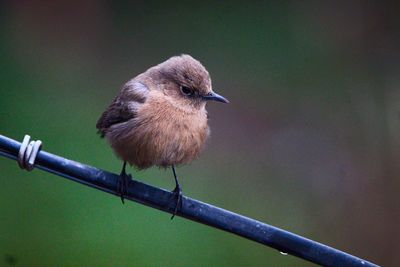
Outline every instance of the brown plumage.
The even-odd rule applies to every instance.
[[[126,83],[112,103],[102,115],[96,125],[102,137],[106,138],[116,153],[123,161],[142,169],[154,166],[166,167],[188,163],[198,157],[203,148],[210,131],[207,122],[207,112],[205,108],[207,100],[214,100],[227,103],[226,99],[213,92],[209,74],[201,63],[188,55],[182,55],[173,57],[162,63],[149,69]]]

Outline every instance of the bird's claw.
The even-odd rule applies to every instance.
[[[183,196],[181,187],[178,184],[172,192],[173,193],[175,198],[176,198],[176,203],[174,211],[172,216],[171,217],[171,221],[174,218],[177,213],[179,208],[181,208],[182,202],[182,196]]]
[[[126,195],[127,191],[127,187],[129,182],[132,178],[132,176],[125,173],[121,173],[121,174],[119,177],[118,183],[118,187],[117,191],[120,196],[121,200],[123,204],[125,203],[124,200],[124,196]]]

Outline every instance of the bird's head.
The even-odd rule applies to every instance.
[[[166,98],[175,105],[190,107],[196,109],[204,108],[207,101],[213,100],[225,103],[230,103],[227,99],[213,91],[210,76],[208,72],[200,62],[189,55],[173,56],[164,62],[148,70],[149,74],[152,76],[153,84],[157,84],[158,89],[162,90]]]

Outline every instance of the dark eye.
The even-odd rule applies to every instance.
[[[181,86],[180,89],[183,94],[187,96],[189,96],[193,95],[193,90],[190,88],[185,86]]]

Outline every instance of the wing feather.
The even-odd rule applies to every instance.
[[[96,125],[99,134],[104,137],[107,132],[108,128],[116,124],[128,121],[135,118],[138,107],[145,102],[148,94],[149,90],[147,86],[141,82],[134,79],[124,85],[120,92],[109,107],[103,113],[99,119]]]

